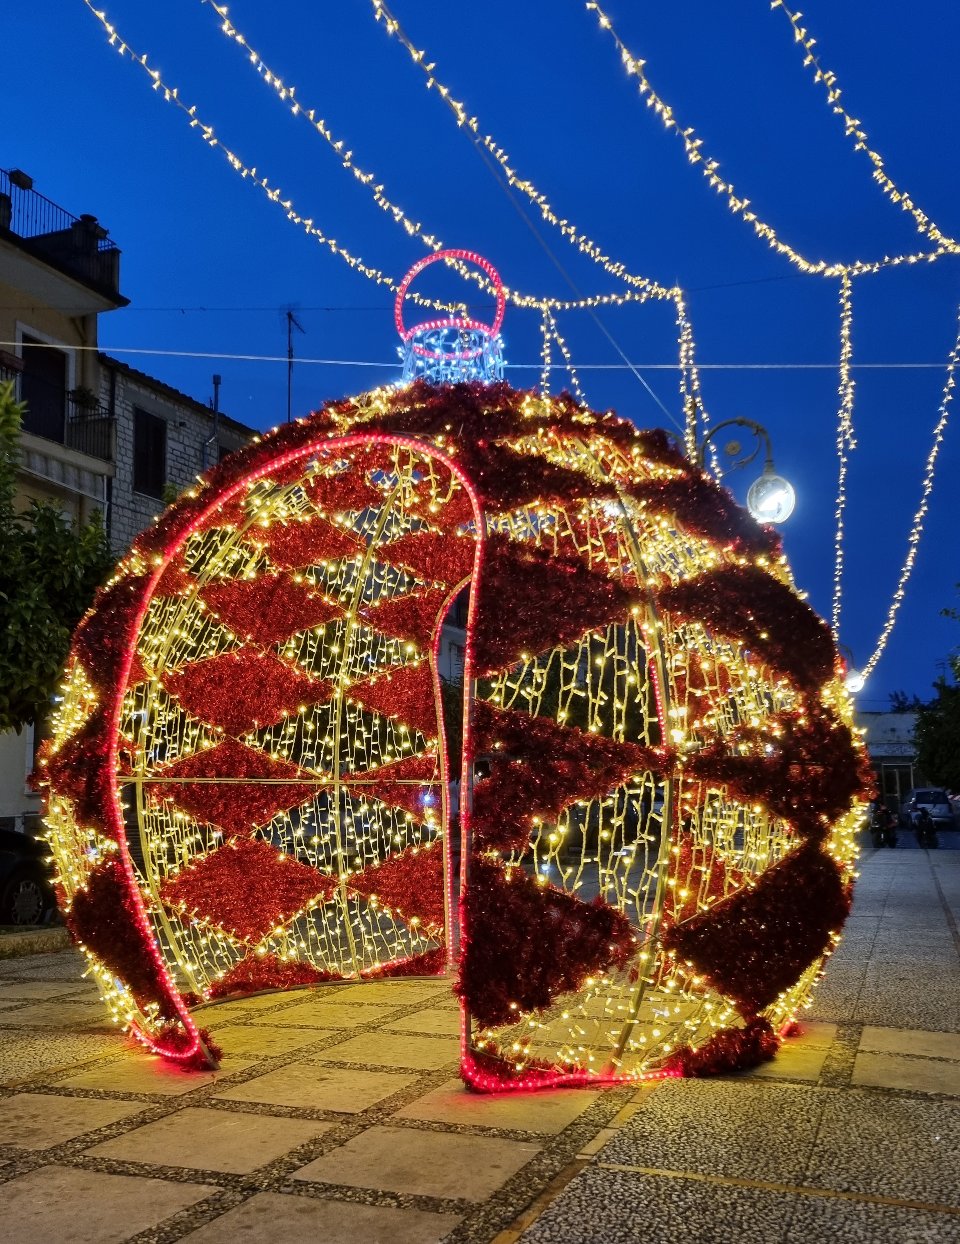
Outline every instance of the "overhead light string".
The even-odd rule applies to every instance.
[[[853,422],[855,383],[851,372],[852,352],[852,283],[849,273],[844,272],[841,278],[839,298],[840,311],[839,398],[836,441],[838,460],[838,480],[835,510],[834,566],[832,608],[832,628],[835,639],[839,639],[841,616],[844,560],[845,512],[847,497],[846,483],[848,466],[848,455],[856,446]]]
[[[864,677],[868,677],[877,664],[891,634],[914,565],[933,486],[936,463],[947,425],[955,386],[955,374],[960,354],[960,307],[958,307],[958,329],[956,339],[948,357],[945,382],[931,447],[926,462],[919,506],[916,511],[908,538],[908,548],[885,623],[873,652],[862,671]]]
[[[841,276],[845,270],[854,275],[877,272],[884,268],[926,261],[932,263],[947,253],[960,253],[960,246],[945,238],[937,242],[935,250],[906,253],[873,261],[858,260],[845,263],[830,262],[824,259],[810,260],[783,240],[772,225],[760,218],[752,208],[750,199],[737,193],[735,187],[720,174],[720,162],[702,151],[704,139],[698,136],[693,126],[682,127],[673,109],[656,91],[646,72],[646,60],[634,55],[621,39],[608,16],[596,0],[585,0],[586,9],[595,13],[599,25],[613,40],[627,74],[635,78],[640,96],[659,118],[665,129],[681,141],[688,161],[698,168],[710,187],[725,200],[730,211],[750,225],[757,237],[805,273],[833,277]]]
[[[822,85],[825,100],[831,112],[839,118],[855,152],[863,152],[873,166],[872,176],[892,203],[898,206],[913,217],[917,230],[939,246],[948,249],[952,254],[960,250],[960,243],[942,232],[930,218],[916,204],[911,196],[897,186],[887,172],[882,156],[872,147],[860,120],[852,116],[841,102],[842,91],[835,72],[823,68],[814,50],[817,41],[800,22],[804,14],[791,11],[783,0],[771,0],[770,10],[781,10],[792,28],[795,43],[804,53],[803,66],[812,70],[814,83]]]

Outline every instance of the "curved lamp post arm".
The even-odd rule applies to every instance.
[[[697,453],[697,464],[703,468],[707,446],[719,432],[728,427],[746,427],[757,437],[757,445],[753,452],[731,463],[731,470],[747,465],[755,459],[762,443],[765,448],[765,461],[764,470],[773,471],[772,447],[768,432],[761,424],[744,417],[736,417],[724,421],[714,426],[701,441]],[[740,445],[733,441],[727,451],[731,457],[740,452]]]

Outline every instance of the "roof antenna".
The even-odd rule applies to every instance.
[[[293,338],[293,331],[295,327],[300,333],[305,334],[305,330],[290,307],[285,312],[287,327],[287,423],[292,420],[292,386],[294,357]]]

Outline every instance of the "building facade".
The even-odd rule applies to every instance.
[[[31,178],[20,170],[0,170],[0,380],[13,380],[18,398],[26,403],[21,441],[16,505],[25,509],[33,499],[53,504],[66,516],[81,522],[100,512],[113,550],[119,557],[173,494],[190,485],[200,473],[252,437],[253,430],[99,350],[99,316],[129,305],[120,291],[120,251],[94,216],[74,216],[36,191]],[[19,733],[0,734],[0,828],[30,829],[38,817],[39,799],[26,786],[36,747],[32,726]]]

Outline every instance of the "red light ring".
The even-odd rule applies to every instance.
[[[449,249],[436,252],[421,259],[410,268],[397,290],[394,311],[396,328],[402,340],[406,343],[419,332],[449,327],[471,331],[481,331],[493,338],[497,336],[502,325],[505,307],[505,298],[502,282],[498,272],[489,261],[474,252],[460,249]],[[494,320],[491,326],[467,317],[451,317],[446,320],[437,319],[424,322],[407,329],[403,321],[403,304],[409,287],[418,274],[431,264],[443,259],[458,259],[475,265],[488,275],[493,285],[496,303]],[[449,354],[414,344],[414,351],[423,357],[447,361],[459,358],[473,358],[483,351],[476,349],[460,354]]]

